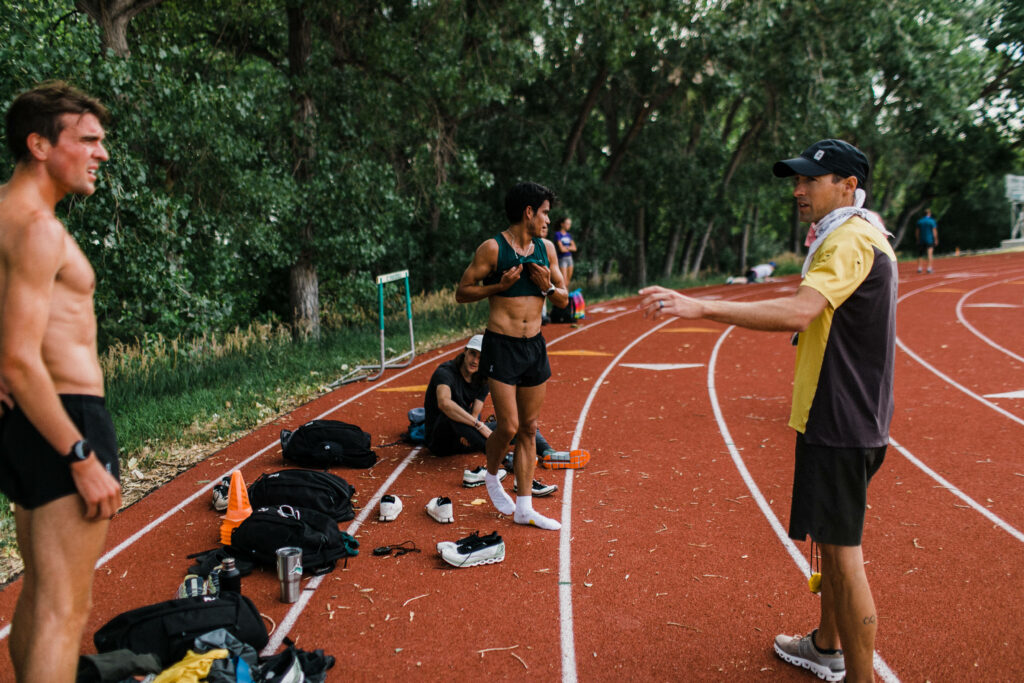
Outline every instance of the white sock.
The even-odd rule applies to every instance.
[[[491,501],[500,513],[506,515],[512,515],[516,508],[515,503],[503,488],[497,474],[492,474],[488,471],[485,475],[485,485]]]
[[[529,525],[548,530],[559,530],[561,526],[560,522],[546,517],[535,511],[532,506],[532,496],[519,495],[516,499],[515,503],[514,522],[525,525]]]

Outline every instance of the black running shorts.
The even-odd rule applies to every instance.
[[[884,462],[886,446],[874,448],[837,448],[807,444],[803,434],[797,433],[795,468],[790,521],[788,534],[791,539],[803,541],[808,534],[817,543],[844,546],[861,546],[866,506],[866,493],[869,482]]]
[[[0,419],[0,489],[12,501],[26,509],[33,509],[57,499],[77,492],[69,467],[62,458],[32,425],[19,407],[15,406]],[[84,395],[61,395],[60,399],[65,409],[107,471],[119,480],[119,465],[117,444],[113,424],[103,397]]]
[[[490,378],[508,385],[528,387],[541,385],[550,378],[551,374],[544,337],[540,333],[531,338],[517,338],[486,330],[484,334],[480,363],[480,371],[484,378]]]

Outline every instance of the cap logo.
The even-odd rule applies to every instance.
[[[820,150],[816,151],[813,157],[815,161],[820,161],[823,157],[825,153],[824,150]]]

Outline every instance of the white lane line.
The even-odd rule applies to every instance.
[[[941,379],[970,397],[1015,422],[1024,426],[1024,419],[996,405],[957,382],[927,362],[919,355],[913,351],[897,336],[895,344],[916,361]],[[898,304],[903,302],[908,297],[940,286],[945,283],[920,288],[899,297]]]
[[[265,655],[273,654],[298,621],[307,605],[327,574],[310,579],[302,591],[299,599],[290,609],[282,622],[275,631],[273,637],[261,653]],[[378,489],[368,503],[364,505],[360,514],[345,531],[354,536],[381,497],[386,494],[391,485],[395,482],[400,474],[422,450],[421,446],[411,451],[397,468]],[[551,341],[548,346],[553,345],[582,331],[585,328],[578,328]],[[623,314],[619,314],[591,324],[589,328],[614,320]],[[313,419],[320,419],[345,404],[341,404]],[[420,368],[427,363],[437,362],[438,357],[415,366]],[[349,399],[347,403],[371,390],[367,390]],[[390,379],[395,379],[415,368],[411,368]],[[444,355],[461,351],[460,347]],[[571,485],[565,487],[571,491]]]
[[[718,401],[714,377],[719,351],[725,340],[735,326],[730,326],[719,338],[715,346],[708,364],[708,390],[714,414],[721,434],[735,465],[752,496],[781,543],[807,579],[810,575],[810,566],[792,541],[751,476],[731,437]],[[873,658],[874,669],[882,679],[888,683],[898,683],[899,679],[875,650]]]
[[[574,470],[566,468],[563,489],[563,497],[559,546],[559,586],[560,630],[562,676],[563,683],[575,683],[577,679],[573,617],[571,567],[571,549],[572,535],[571,528],[572,494]],[[581,411],[571,442],[570,450],[578,449],[582,433],[590,408],[606,377],[626,353],[642,340],[666,325],[677,321],[675,317],[670,317],[632,341],[608,364],[600,376],[596,379]]]
[[[640,363],[622,363],[620,367],[625,367],[656,371],[665,371],[703,367],[703,363],[682,363],[678,364],[664,363],[654,363],[650,364]]]
[[[890,437],[890,443],[906,458],[925,473],[936,481],[945,489],[962,500],[978,512],[1019,541],[1024,542],[1024,534],[961,491],[954,485],[926,465],[895,440]]]
[[[965,306],[965,301],[976,293],[990,287],[1005,284],[1020,277],[1018,276],[1009,278],[977,288],[963,295],[958,301],[956,307],[956,315],[958,320],[971,332],[977,337],[990,346],[1020,362],[1024,362],[1024,357],[1021,356],[1005,348],[996,343],[969,323],[963,313],[963,309]],[[1009,304],[975,304],[970,306],[977,307],[1014,306]]]
[[[987,394],[984,396],[987,398],[1009,398],[1013,399],[1024,398],[1024,390],[1020,390],[1018,391],[1014,391],[1001,393]]]
[[[322,582],[331,572],[328,572],[311,578],[301,592],[299,599],[290,609],[262,651],[260,656],[269,656],[275,653],[296,623],[315,592]],[[422,447],[417,446],[403,460],[373,495],[369,502],[364,505],[360,513],[356,518],[346,529],[347,534],[355,536],[362,524],[374,509],[377,503],[399,476],[416,457],[422,451]]]

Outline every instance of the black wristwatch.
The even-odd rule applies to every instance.
[[[543,292],[544,297],[548,297],[556,291],[556,287],[552,284],[548,289]]]
[[[81,462],[87,459],[93,452],[86,439],[81,439],[72,446],[68,454],[62,456],[62,460],[69,466],[77,462]]]

